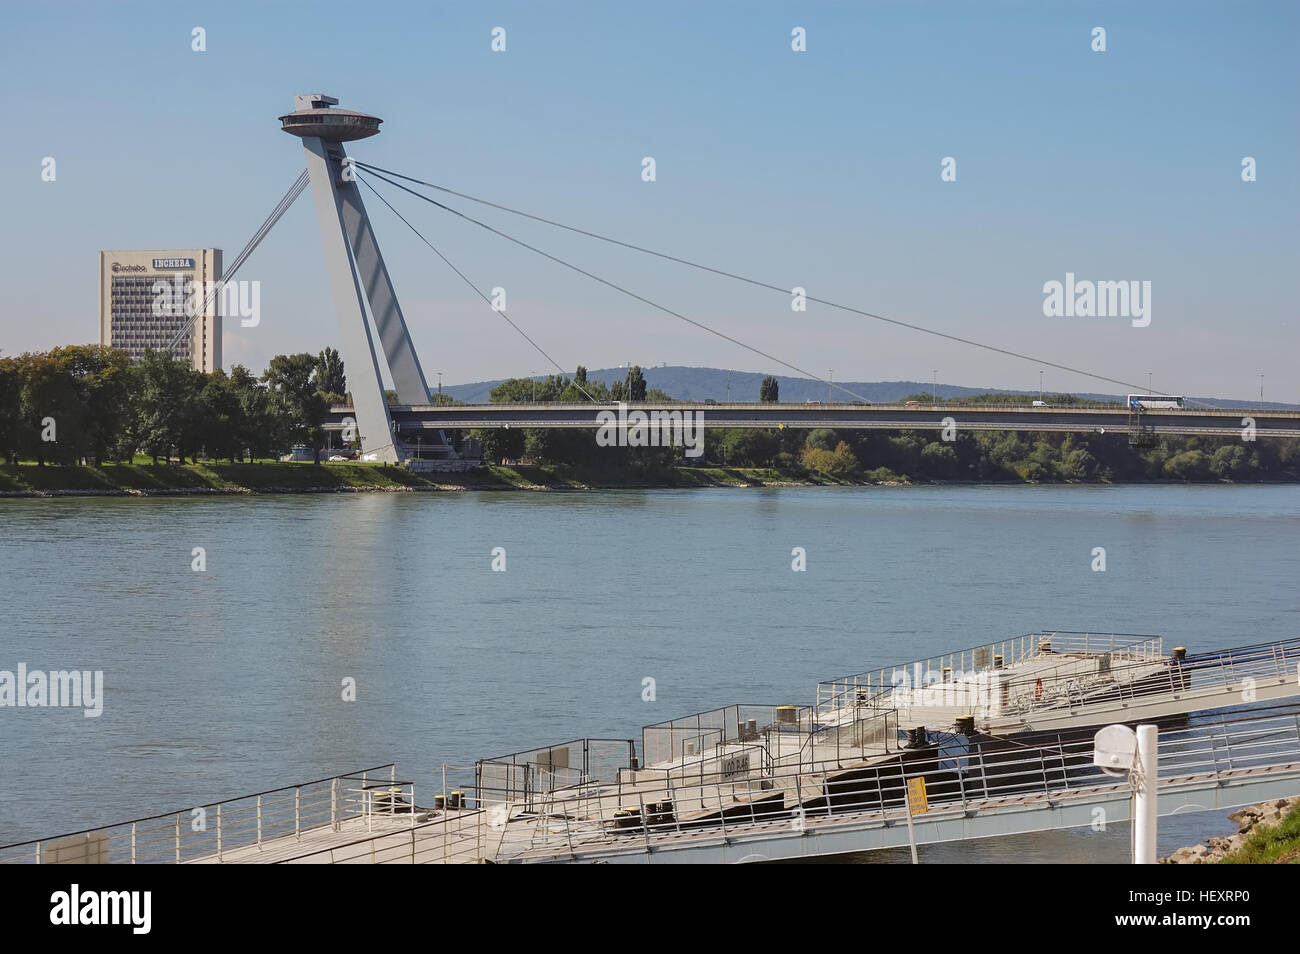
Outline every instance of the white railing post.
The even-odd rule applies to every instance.
[[[256,808],[257,816],[257,844],[260,849],[262,841],[263,826],[262,825],[262,794],[257,795],[257,804]]]
[[[332,830],[337,832],[339,830],[338,819],[338,786],[339,780],[337,777],[331,780],[331,826]]]
[[[645,843],[647,852],[650,852],[649,831],[649,820],[646,813],[645,800],[643,796],[638,793],[638,799],[640,816],[643,833],[643,839]]]
[[[295,818],[295,839],[300,841],[301,833],[301,786],[295,788],[294,810]]]
[[[724,841],[728,838],[725,815],[725,807],[722,800],[722,787],[720,781],[715,785],[715,789],[718,799],[720,820],[722,828]]]
[[[222,857],[222,803],[218,803],[217,808],[217,853],[219,862]]]
[[[178,812],[175,817],[175,863],[180,864],[182,851],[181,844],[181,839],[180,816]]]
[[[133,821],[131,827],[131,864],[137,864],[137,823]]]

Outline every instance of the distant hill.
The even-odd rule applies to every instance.
[[[760,383],[766,374],[731,371],[725,369],[667,366],[642,368],[648,387],[659,389],[679,400],[701,402],[707,400],[757,402]],[[829,399],[838,403],[861,399],[873,403],[893,403],[913,394],[932,392],[932,382],[895,381],[891,382],[836,382],[861,398],[855,398],[841,390],[833,390]],[[827,386],[814,380],[792,376],[777,375],[782,403],[799,403],[828,400]],[[490,390],[505,379],[444,386],[443,393],[469,403],[488,403]],[[971,387],[940,382],[937,388],[939,397],[963,397],[992,392],[1038,397],[1038,392],[989,386]],[[1260,407],[1258,402],[1187,396],[1192,400],[1223,408]],[[588,370],[588,378],[612,383],[625,378],[626,368]],[[1122,401],[1125,395],[1088,392],[1079,392],[1078,397],[1101,401]],[[1266,401],[1261,407],[1279,410],[1297,410],[1300,406]]]

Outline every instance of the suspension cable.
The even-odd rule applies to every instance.
[[[490,298],[482,291],[463,273],[383,196],[365,179],[358,174],[358,179],[405,224],[470,288],[502,317],[518,334],[563,375],[568,375],[567,371],[513,321],[503,309],[494,308]],[[582,385],[577,382],[576,377],[570,381],[591,403],[600,403]]]
[[[773,284],[574,226],[455,190],[358,161],[357,165],[375,174],[384,173],[470,201],[614,245],[786,295],[790,294],[789,289]],[[820,304],[864,318],[872,319],[1018,359],[1031,362],[1097,380],[1145,392],[1141,385],[992,345],[896,319],[812,295],[805,295],[806,300]],[[430,201],[427,196],[411,192]],[[1152,392],[1166,396],[1164,392]]]
[[[257,230],[228,268],[223,270],[222,284],[229,280],[246,261],[288,209],[306,188],[309,180],[308,172],[304,169],[287,192],[283,195],[270,214]],[[206,315],[208,309],[219,292],[218,283],[213,283],[212,288],[208,290],[202,308],[196,311],[172,338],[167,350],[169,354],[189,332],[200,315]]]
[[[848,388],[824,379],[812,373],[672,309],[547,252],[481,221],[394,181],[370,168],[369,171],[376,177],[394,186],[503,238],[640,302],[745,349],[766,359],[865,402],[864,397]]]

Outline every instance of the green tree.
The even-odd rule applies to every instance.
[[[291,355],[276,355],[262,378],[268,386],[271,408],[292,441],[312,445],[314,463],[319,464],[324,418],[328,411],[328,403],[317,387],[315,382],[316,356],[306,353]],[[371,443],[381,445],[388,442],[368,434]]]
[[[1167,476],[1183,480],[1193,480],[1204,479],[1209,472],[1209,458],[1202,450],[1189,450],[1177,454],[1169,458],[1163,465],[1163,471]]]
[[[1031,460],[1025,460],[1014,463],[1013,470],[1022,480],[1029,482],[1039,482],[1050,477],[1050,473],[1038,462]]]
[[[762,381],[760,385],[760,401],[764,403],[777,403],[779,400],[779,382],[774,376],[767,376]]]
[[[478,441],[482,450],[482,460],[498,465],[503,459],[518,459],[524,455],[526,436],[524,429],[518,428],[483,428],[470,431],[470,438]]]
[[[1097,467],[1097,460],[1086,448],[1076,448],[1067,454],[1060,468],[1062,476],[1070,480],[1084,481],[1092,479],[1096,473]]]
[[[921,453],[921,462],[923,470],[928,476],[939,478],[952,478],[958,471],[958,458],[955,449],[947,443],[939,442],[930,442],[923,447]]]
[[[1213,475],[1222,479],[1233,479],[1247,476],[1250,471],[1250,459],[1244,448],[1239,444],[1220,446],[1211,455],[1209,463],[1209,470]]]
[[[20,440],[23,377],[21,364],[16,358],[0,358],[0,457],[13,463],[17,462],[21,440]]]
[[[314,378],[317,389],[332,403],[343,403],[347,392],[344,364],[337,350],[327,347],[319,353],[314,371]]]
[[[130,433],[134,418],[133,404],[136,376],[131,359],[125,351],[96,345],[55,348],[51,353],[71,376],[82,408],[80,432],[82,440],[78,456],[91,456],[98,465],[107,457],[129,455],[133,449]]]
[[[779,439],[774,431],[766,429],[735,428],[726,430],[722,438],[725,450],[725,457],[729,465],[744,467],[770,466],[780,450]]]
[[[638,403],[646,401],[647,384],[640,366],[634,366],[629,373],[629,401]]]
[[[250,459],[269,457],[289,440],[288,434],[279,430],[279,422],[271,408],[269,394],[266,387],[243,365],[236,365],[231,369],[228,384],[239,405],[238,426],[236,430],[236,453],[241,459],[246,451]]]
[[[169,455],[171,447],[175,447],[182,462],[189,451],[196,446],[196,434],[199,418],[199,396],[204,376],[165,352],[150,350],[145,353],[137,368],[138,385],[135,442],[138,447],[152,457],[156,466],[159,455]]]
[[[70,463],[88,450],[83,398],[66,362],[60,354],[49,352],[22,355],[22,382],[19,435],[21,454],[36,459],[39,467],[47,462]],[[53,440],[45,439],[52,434]]]
[[[835,431],[829,428],[817,428],[808,432],[804,445],[809,448],[833,451],[839,440]]]
[[[551,403],[561,400],[561,395],[570,388],[571,383],[568,378],[552,375],[544,379],[522,378],[513,378],[502,382],[489,391],[489,399],[491,403]],[[579,400],[585,400],[575,391]]]
[[[227,458],[234,462],[236,455],[242,453],[243,422],[240,395],[234,384],[220,368],[207,377],[199,393],[199,406],[201,410],[198,432],[198,438],[207,456],[214,459]]]
[[[840,441],[833,451],[811,446],[804,449],[802,457],[804,465],[810,469],[820,471],[838,477],[846,477],[854,473],[859,467],[858,460],[847,443]]]

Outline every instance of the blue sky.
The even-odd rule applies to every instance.
[[[1256,397],[1263,372],[1267,400],[1300,401],[1295,279],[1300,227],[1297,180],[1300,18],[1295,4],[1125,3],[599,4],[173,3],[25,4],[9,8],[0,42],[0,99],[6,121],[0,168],[7,228],[0,232],[0,348],[7,354],[96,339],[96,251],[217,245],[233,257],[303,166],[300,144],[277,130],[296,93],[321,91],[385,119],[382,135],[349,150],[360,159],[575,224],[900,319],[1125,379],[1185,394]],[[930,379],[975,386],[1037,387],[1039,366],[820,308],[794,314],[788,299],[459,203],[485,220],[800,367],[841,380]],[[482,288],[505,287],[510,315],[563,365],[687,364],[787,373],[759,357],[684,325],[379,184],[397,207]],[[367,192],[367,202],[427,374],[450,383],[548,370],[545,363]],[[262,282],[262,325],[244,330],[227,321],[225,359],[260,370],[275,352],[313,350],[338,341],[313,208],[301,199],[238,276]],[[1044,317],[1042,285],[1069,272],[1082,279],[1151,281],[1153,321]],[[1112,390],[1096,381],[1048,370],[1048,390]],[[942,157],[957,159],[957,182],[940,182]],[[1242,157],[1257,159],[1258,181],[1241,182]],[[42,157],[56,157],[57,181],[41,182]],[[657,182],[641,181],[642,157],[656,158]],[[807,52],[790,50],[793,27],[807,30]],[[1092,27],[1106,28],[1107,52],[1091,50]],[[506,28],[506,52],[489,49],[494,26]],[[194,26],[206,29],[207,52],[190,50]]]

